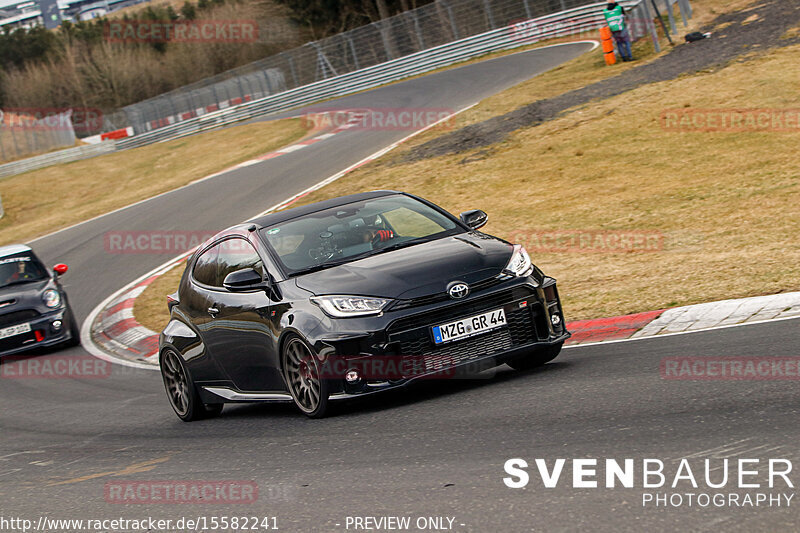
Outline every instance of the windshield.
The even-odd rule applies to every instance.
[[[0,258],[0,288],[15,284],[39,281],[46,279],[47,275],[45,270],[36,258],[28,253],[8,257]]]
[[[395,195],[346,205],[314,213],[263,229],[261,233],[272,248],[289,275],[335,265],[393,249],[425,242],[464,231],[461,227],[448,217],[418,200],[402,195]]]

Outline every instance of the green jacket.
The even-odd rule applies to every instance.
[[[625,30],[626,24],[624,10],[619,4],[613,9],[609,10],[608,8],[604,9],[603,13],[609,28],[613,31],[620,31]]]

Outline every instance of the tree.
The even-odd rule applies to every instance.
[[[181,8],[180,12],[183,18],[187,20],[194,20],[197,15],[197,11],[194,4],[187,0]]]

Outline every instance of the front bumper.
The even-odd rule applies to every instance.
[[[505,282],[462,301],[448,301],[405,310],[396,315],[389,310],[383,318],[383,329],[372,333],[350,336],[339,334],[317,342],[316,347],[319,354],[323,377],[329,380],[333,399],[353,397],[404,386],[421,379],[439,378],[444,379],[475,373],[500,365],[509,360],[563,343],[571,335],[566,329],[555,280],[546,278],[540,286],[526,279]],[[441,345],[433,343],[431,326],[469,317],[499,308],[505,311],[507,325],[475,336]],[[356,380],[346,380],[347,373],[354,373],[360,377]]]
[[[50,347],[72,340],[71,329],[71,321],[73,317],[66,307],[53,311],[22,322],[30,324],[31,331],[5,338],[0,340],[0,357],[12,355],[40,348]],[[52,326],[54,321],[61,321],[61,327],[57,329]],[[11,326],[18,324],[11,324],[0,328],[0,329]]]

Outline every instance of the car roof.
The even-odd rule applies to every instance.
[[[32,252],[31,248],[25,245],[19,244],[14,244],[12,245],[0,246],[0,258],[27,252]]]
[[[392,190],[380,190],[354,194],[331,199],[294,208],[284,210],[268,214],[251,220],[249,223],[255,224],[261,228],[267,227],[312,213],[339,206],[355,202],[404,193]]]

